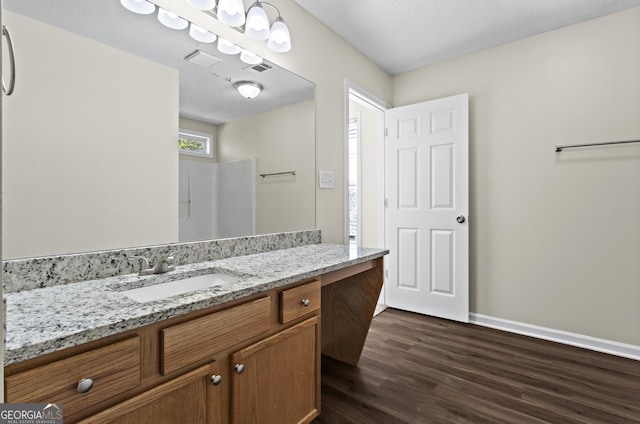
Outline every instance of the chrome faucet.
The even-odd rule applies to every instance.
[[[168,255],[160,257],[153,267],[151,267],[147,258],[143,256],[132,256],[128,259],[136,259],[140,260],[140,264],[139,275],[142,276],[165,273],[176,269],[175,260],[173,253]]]
[[[168,254],[170,255],[160,257],[152,269],[152,274],[158,274],[167,272],[175,270],[176,266],[175,261],[173,254]]]

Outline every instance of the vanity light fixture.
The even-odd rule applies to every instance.
[[[267,2],[256,1],[249,9],[245,20],[244,7],[241,0],[218,0],[217,9],[217,16],[220,21],[229,25],[238,26],[245,24],[245,34],[251,38],[262,40],[268,40],[267,45],[270,50],[280,53],[288,52],[291,48],[291,39],[289,30],[277,7]],[[235,44],[219,37],[215,34],[181,17],[158,6],[158,21],[166,27],[176,30],[180,30],[190,27],[189,34],[194,40],[203,43],[212,43],[218,40],[217,49],[224,54],[233,55],[241,53],[242,49]],[[135,13],[142,14],[150,14],[155,11],[156,5],[146,0],[120,0],[123,7]],[[187,5],[203,10],[209,10],[215,6],[215,0],[186,0]],[[254,65],[262,63],[262,58],[249,51],[244,51],[241,55],[241,60],[247,64]],[[269,21],[263,5],[272,6],[279,15],[269,29]]]
[[[189,35],[195,40],[204,43],[212,43],[216,41],[217,35],[210,32],[198,26],[191,22],[190,26]]]
[[[238,81],[232,85],[239,91],[240,95],[248,99],[252,99],[256,97],[260,94],[263,89],[262,85],[256,82],[250,81]]]
[[[235,27],[241,27],[245,22],[245,15],[244,6],[242,0],[219,0],[217,7],[217,18],[224,24]]]
[[[282,53],[287,52],[291,50],[291,39],[289,30],[285,23],[283,19],[279,16],[276,20],[271,28],[271,31],[267,45],[269,49],[275,52]]]
[[[220,22],[233,27],[240,27],[244,24],[244,33],[250,38],[263,41],[267,39],[267,47],[274,52],[282,53],[290,51],[292,46],[290,33],[289,29],[276,6],[268,2],[258,0],[250,6],[245,14],[242,0],[218,0],[215,10],[216,16]],[[210,5],[206,0],[186,0],[187,4],[195,8],[202,10],[211,10]],[[264,9],[264,5],[270,6],[276,11],[278,15],[272,26]]]
[[[146,0],[120,0],[121,5],[125,7],[129,11],[139,14],[151,14],[155,12],[155,5]]]
[[[257,65],[263,62],[263,58],[252,52],[244,49],[242,49],[240,55],[240,57],[241,61],[247,64],[252,65]]]
[[[218,37],[218,41],[217,48],[219,52],[229,55],[235,55],[241,52],[242,48],[229,41],[220,37]]]
[[[186,3],[190,6],[197,9],[202,10],[212,10],[215,6],[216,0],[186,0]]]
[[[245,28],[245,34],[250,38],[263,41],[269,39],[270,27],[268,17],[260,2],[256,1],[253,5],[249,7],[247,14]]]
[[[185,29],[190,23],[186,20],[173,13],[169,12],[164,9],[159,7],[158,10],[158,18],[159,22],[170,29],[179,30]]]
[[[249,37],[258,40],[268,40],[267,46],[270,50],[280,53],[288,52],[291,48],[291,39],[289,30],[282,17],[278,8],[270,3],[257,0],[249,9],[247,15],[247,21],[245,27],[245,34]],[[262,5],[267,5],[275,9],[278,15],[273,25],[269,28],[269,21]]]

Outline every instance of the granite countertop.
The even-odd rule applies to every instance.
[[[329,244],[314,244],[304,246],[181,266],[169,273],[142,277],[132,274],[6,294],[6,349],[3,363],[7,365],[157,322],[194,311],[240,298],[380,257],[389,252],[383,249],[361,248]],[[160,300],[142,303],[130,299],[120,292],[127,289],[210,273],[216,269],[223,272],[244,277],[238,281]]]

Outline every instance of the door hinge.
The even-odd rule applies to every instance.
[[[384,200],[384,207],[388,207],[388,200],[386,197]]]
[[[385,128],[385,132],[384,133],[385,137],[388,137],[388,128]]]
[[[388,280],[388,269],[386,269],[385,272],[385,276]]]

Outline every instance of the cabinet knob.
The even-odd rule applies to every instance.
[[[235,369],[238,374],[242,374],[244,372],[244,368],[245,368],[243,364],[236,364],[235,367]]]
[[[302,299],[302,301],[301,302],[304,307],[308,307],[310,304],[310,300],[308,299]]]
[[[92,379],[88,378],[84,378],[80,380],[79,381],[77,385],[77,392],[83,394],[89,392],[92,388],[94,383]]]
[[[211,377],[211,381],[214,386],[216,386],[220,384],[222,380],[222,376],[220,375],[214,375],[212,376]]]

